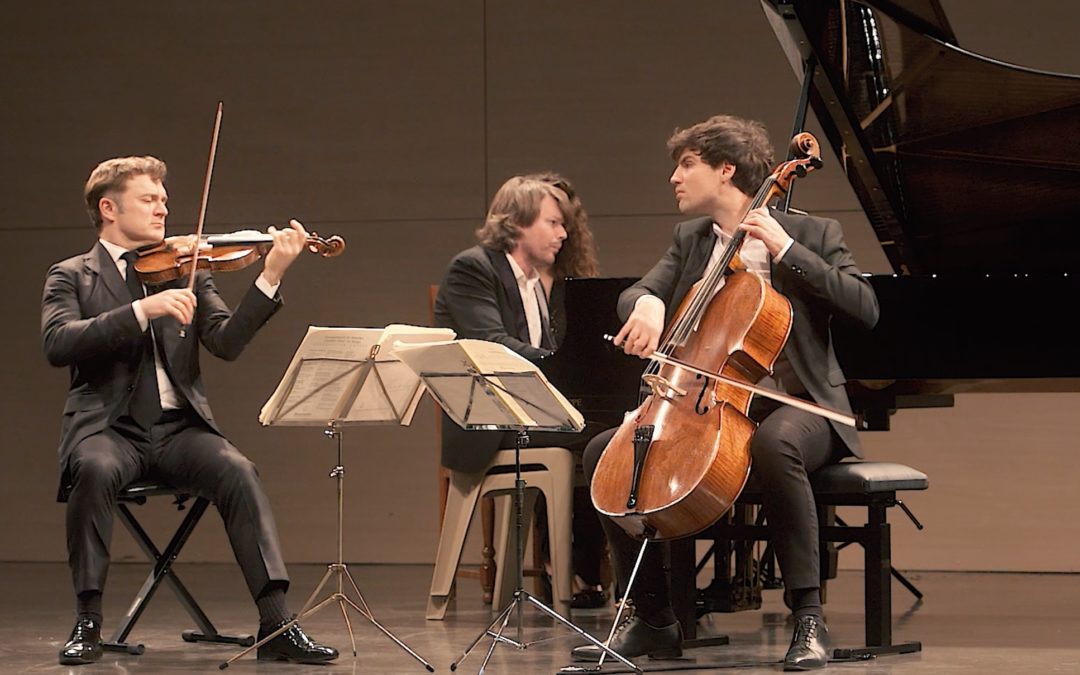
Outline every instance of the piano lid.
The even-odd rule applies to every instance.
[[[1075,270],[1073,247],[1060,245],[1072,239],[1080,217],[1080,76],[1037,71],[961,50],[937,0],[761,0],[766,14],[800,79],[807,59],[816,61],[809,101],[844,168],[895,272],[903,274],[956,273],[1060,274]]]

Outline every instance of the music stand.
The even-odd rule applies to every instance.
[[[264,425],[325,426],[324,435],[336,442],[337,462],[328,475],[335,480],[337,501],[337,556],[294,619],[220,665],[220,670],[283,633],[305,618],[334,603],[339,606],[349,633],[353,656],[358,655],[347,608],[352,608],[432,673],[434,667],[376,620],[343,559],[343,494],[342,427],[351,425],[390,424],[408,425],[424,390],[420,380],[383,346],[394,341],[414,342],[453,337],[451,330],[392,325],[384,329],[330,328],[310,327],[278,387],[261,411],[260,422]],[[336,590],[320,601],[315,600],[332,577],[336,578]],[[347,593],[350,587],[356,599]]]
[[[499,430],[515,432],[515,486],[513,500],[516,541],[516,584],[512,599],[451,665],[454,672],[484,637],[492,637],[492,641],[478,672],[484,672],[497,644],[501,642],[522,650],[537,642],[527,643],[523,637],[523,608],[527,602],[637,673],[642,673],[640,668],[548,606],[524,588],[523,559],[524,555],[523,512],[525,484],[521,471],[521,449],[529,444],[528,431],[580,432],[584,427],[583,417],[547,380],[535,365],[501,345],[477,340],[459,340],[450,342],[395,347],[395,352],[420,378],[440,406],[455,423],[467,430]],[[516,614],[516,639],[507,638],[504,633],[511,616]]]

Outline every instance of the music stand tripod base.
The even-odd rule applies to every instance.
[[[300,621],[335,603],[339,606],[349,634],[353,657],[357,656],[355,639],[348,612],[350,608],[359,614],[425,667],[428,672],[434,672],[434,667],[376,620],[343,560],[343,488],[344,468],[342,464],[342,432],[332,422],[324,432],[327,437],[337,441],[337,463],[328,476],[335,479],[337,491],[337,560],[328,565],[326,572],[295,618],[275,631],[219,665],[219,669],[225,670],[230,664],[289,630]],[[320,601],[315,601],[332,576],[336,578],[336,590]],[[355,600],[346,593],[350,588],[355,595]]]
[[[523,520],[523,510],[525,483],[521,476],[521,449],[530,442],[525,428],[518,428],[515,443],[515,485],[513,503],[516,533],[517,559],[516,587],[511,600],[469,645],[461,656],[449,666],[454,672],[486,636],[492,639],[477,675],[483,674],[497,644],[504,643],[523,651],[530,645],[523,640],[523,609],[526,602],[563,625],[636,673],[643,673],[640,668],[576,625],[524,589],[523,559],[524,555]],[[516,615],[516,639],[507,638],[504,633],[512,615]]]

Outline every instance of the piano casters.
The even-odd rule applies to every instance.
[[[523,510],[525,483],[521,475],[521,449],[529,443],[529,438],[525,429],[519,429],[515,444],[515,486],[513,500],[515,527],[517,572],[515,589],[512,600],[503,608],[489,625],[471,642],[462,655],[450,665],[450,670],[455,672],[485,636],[492,639],[477,675],[483,674],[497,644],[502,643],[523,650],[536,642],[528,643],[523,640],[523,609],[527,602],[544,614],[557,621],[581,637],[601,649],[602,656],[611,656],[635,673],[643,673],[640,668],[571,622],[524,589],[523,560],[524,555]],[[511,617],[515,615],[516,625],[515,640],[504,635]],[[625,603],[625,599],[620,607],[620,614]]]
[[[233,662],[290,629],[297,623],[334,603],[338,605],[349,633],[353,657],[357,656],[355,639],[348,613],[349,608],[354,610],[425,667],[428,672],[434,672],[435,668],[375,619],[343,560],[343,480],[345,471],[342,462],[342,432],[332,422],[323,433],[331,440],[336,440],[337,450],[337,462],[328,475],[336,481],[337,501],[337,557],[335,562],[328,565],[326,572],[295,618],[277,630],[220,665],[218,669],[225,669]],[[336,591],[317,603],[316,598],[333,576],[336,580]],[[355,600],[347,593],[350,589],[355,595]]]

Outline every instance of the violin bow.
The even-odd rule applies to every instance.
[[[195,248],[192,260],[192,267],[188,278],[187,290],[193,292],[198,260],[198,247],[203,232],[206,212],[220,129],[223,109],[223,102],[219,100],[217,106],[209,154],[208,164],[202,193],[196,231],[193,238]],[[180,327],[179,333],[181,338],[186,338],[186,325]]]

